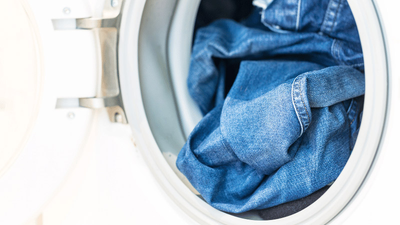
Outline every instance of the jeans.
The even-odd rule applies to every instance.
[[[355,23],[346,0],[335,0],[276,0],[268,1],[261,14],[257,10],[245,21],[239,23],[228,20],[219,20],[204,28],[198,30],[194,44],[188,80],[189,91],[205,116],[194,129],[178,156],[176,165],[207,202],[216,208],[227,212],[238,213],[254,209],[263,209],[304,197],[322,188],[336,179],[346,164],[356,140],[362,112],[364,88],[363,61],[361,47]],[[228,60],[240,60],[240,66],[236,79],[227,96],[225,83]],[[297,3],[294,10],[289,10],[293,1]]]

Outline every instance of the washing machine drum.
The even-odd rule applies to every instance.
[[[96,108],[106,108],[112,122],[129,123],[135,138],[135,142],[152,173],[168,197],[172,199],[177,208],[200,224],[251,224],[261,219],[257,213],[250,212],[237,215],[229,214],[216,210],[206,203],[175,166],[176,158],[187,137],[202,116],[197,106],[189,96],[186,83],[192,44],[194,24],[200,0],[126,0],[122,1],[99,1],[100,7],[92,7],[85,1],[70,1],[67,8],[62,1],[34,3],[25,1],[6,1],[0,10],[1,22],[12,19],[13,23],[2,23],[2,31],[9,30],[13,32],[2,32],[0,55],[0,198],[10,202],[0,213],[0,217],[10,218],[20,212],[18,203],[27,202],[24,208],[27,212],[37,210],[47,201],[62,182],[90,136],[91,123]],[[277,224],[324,224],[330,221],[340,221],[356,194],[362,189],[379,149],[387,115],[388,93],[388,64],[382,29],[373,1],[362,1],[349,0],[358,28],[361,39],[365,65],[366,91],[363,118],[356,145],[342,173],[325,194],[309,207],[293,215],[273,222]],[[81,107],[70,113],[70,107]]]
[[[185,142],[185,138],[200,118],[195,106],[188,96],[186,82],[192,39],[192,33],[198,2],[190,1],[147,1],[142,12],[140,25],[132,25],[139,22],[133,18],[127,19],[125,24],[121,24],[120,61],[120,68],[121,84],[124,101],[137,102],[141,107],[130,110],[126,108],[126,112],[131,125],[137,132],[137,140],[142,153],[159,182],[171,198],[183,209],[198,221],[205,224],[215,223],[240,224],[240,216],[252,220],[260,219],[256,213],[249,212],[243,215],[231,215],[215,210],[198,197],[194,197],[196,193],[174,167],[174,160],[178,152]],[[367,81],[363,119],[357,143],[347,164],[341,175],[324,195],[308,208],[292,216],[278,220],[283,224],[306,223],[324,224],[336,217],[343,209],[360,187],[368,171],[375,156],[380,139],[384,121],[387,95],[387,76],[377,77],[373,74],[387,74],[385,63],[386,59],[383,43],[382,34],[375,9],[371,2],[357,3],[353,1],[348,1],[353,8],[358,8],[354,12],[362,42],[365,64],[365,73]],[[123,30],[138,26],[139,32],[139,37],[131,36]],[[137,71],[128,72],[130,65],[134,60],[138,56]],[[367,12],[372,14],[367,19],[360,16]],[[135,8],[134,4],[129,4],[124,10],[124,14],[130,7]],[[371,115],[381,115],[371,120]],[[377,61],[382,65],[375,67]],[[132,121],[138,121],[136,126]],[[130,84],[135,84],[134,89]],[[154,157],[156,155],[165,157]]]

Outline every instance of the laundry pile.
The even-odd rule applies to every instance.
[[[257,6],[247,19],[237,22],[227,19],[217,20],[207,26],[197,30],[193,47],[188,83],[189,92],[200,108],[204,117],[191,133],[176,162],[179,169],[209,204],[218,209],[226,212],[239,213],[255,209],[264,209],[303,198],[327,186],[339,176],[350,155],[356,140],[361,119],[365,86],[363,70],[363,55],[356,25],[348,3],[344,0],[254,0],[253,4]],[[238,72],[233,75],[230,65],[239,64]],[[227,84],[229,79],[235,80],[231,88]]]

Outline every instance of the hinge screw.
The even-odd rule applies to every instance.
[[[113,7],[117,7],[119,5],[119,1],[117,0],[111,0],[111,6]]]
[[[63,13],[67,15],[71,13],[71,9],[69,7],[65,7],[63,10]]]
[[[114,118],[115,122],[122,123],[123,117],[122,119],[122,115],[117,112],[116,114],[115,112]]]
[[[75,114],[73,112],[69,112],[67,115],[68,118],[70,119],[74,119],[75,118]]]

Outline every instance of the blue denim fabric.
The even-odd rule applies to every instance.
[[[275,31],[282,32],[295,31],[320,33],[337,39],[354,43],[359,43],[359,38],[357,29],[354,29],[356,26],[352,13],[347,1],[343,0],[279,0],[270,2],[270,0],[256,0],[259,2],[263,2],[266,7],[262,12],[262,16],[261,21],[265,26],[270,27]]]
[[[227,20],[219,20],[213,23],[209,26],[198,30],[194,44],[188,80],[189,93],[199,106],[204,115],[216,106],[215,101],[221,102],[224,99],[217,99],[218,93],[223,92],[217,87],[221,87],[218,84],[223,75],[215,64],[213,59],[217,58],[228,59],[235,59],[252,60],[291,56],[301,60],[315,62],[325,66],[342,65],[352,65],[359,69],[363,70],[363,56],[356,26],[352,15],[346,1],[341,0],[347,4],[334,5],[340,8],[330,7],[324,14],[329,15],[322,25],[325,27],[331,24],[329,36],[321,32],[315,33],[307,30],[303,32],[294,32],[278,33],[261,29],[259,24],[260,16],[257,9],[249,19],[242,24]],[[300,2],[334,2],[335,0],[328,1],[326,0],[303,0]],[[282,28],[288,17],[282,17],[280,25]],[[335,22],[331,22],[331,15],[337,15]],[[277,2],[285,2],[285,0],[275,0],[271,4]],[[310,13],[308,17],[313,17],[315,13]],[[270,5],[263,13],[270,9]],[[328,30],[328,28],[321,28],[321,30]],[[283,4],[281,10],[285,11]],[[254,20],[258,17],[258,21]]]
[[[364,93],[364,75],[354,68],[347,66],[335,66],[324,69],[318,64],[296,61],[246,61],[242,62],[238,76],[224,103],[218,106],[205,116],[193,131],[178,157],[177,164],[178,168],[201,194],[205,200],[218,209],[229,212],[238,213],[254,209],[263,209],[307,196],[335,180],[346,163],[351,151],[352,139],[351,132],[356,126],[355,122],[361,109],[356,99],[351,100],[350,108],[346,108],[344,101],[357,97]]]
[[[359,41],[354,43],[339,31],[334,35],[328,35],[310,27],[317,26],[318,17],[308,11],[309,18],[304,14],[298,27],[293,30],[292,21],[289,17],[276,18],[280,27],[288,29],[282,32],[259,26],[268,17],[258,15],[258,24],[254,22],[257,12],[241,24],[227,20],[220,20],[198,31],[193,49],[188,82],[189,91],[205,116],[195,128],[178,156],[176,165],[207,202],[216,208],[227,212],[238,213],[254,209],[262,209],[305,197],[334,181],[343,169],[354,145],[360,123],[364,90],[364,76],[360,71],[363,67],[363,59]],[[215,59],[242,59],[237,77],[226,98],[224,98],[225,62]],[[330,0],[323,14],[340,13],[339,8],[329,7],[335,0]],[[332,30],[339,30],[340,21],[354,20],[350,17],[342,18],[333,24]],[[263,11],[274,9],[273,4],[292,2],[298,1],[275,0]],[[342,7],[347,4],[336,5]]]

